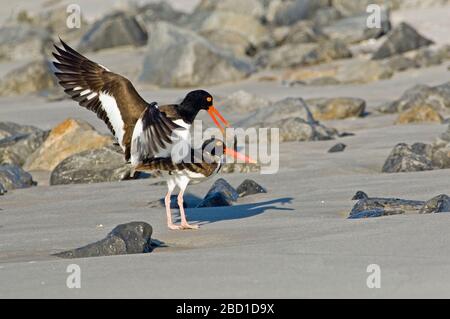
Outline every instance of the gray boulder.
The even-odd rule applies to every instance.
[[[292,0],[282,2],[275,8],[275,12],[273,14],[273,23],[277,25],[291,25],[297,22],[297,21],[312,18],[317,10],[321,8],[327,7],[329,1],[325,0]]]
[[[46,53],[48,49],[52,47],[52,39],[49,33],[44,29],[26,24],[21,24],[17,25],[11,25],[0,28],[0,59],[11,60],[22,60],[34,58],[37,56],[41,56]]]
[[[220,30],[221,31],[235,32],[246,38],[248,41],[254,45],[258,45],[265,37],[267,33],[267,30],[263,24],[256,18],[252,16],[237,12],[225,11],[198,11],[189,17],[186,27],[187,27],[196,32],[202,33],[203,32]]]
[[[8,137],[0,140],[0,163],[5,164],[14,164],[20,166],[24,165],[26,160],[36,149],[40,147],[47,137],[49,132],[43,131],[38,131],[33,133],[25,134],[19,134]]]
[[[212,44],[221,50],[229,54],[234,55],[238,57],[244,57],[252,54],[256,49],[250,40],[246,37],[240,33],[232,31],[220,30],[208,30],[206,31],[201,31],[199,34],[202,36]]]
[[[245,78],[253,72],[254,68],[250,62],[225,53],[210,43],[204,38],[191,31],[176,27],[164,22],[159,22],[154,24],[150,28],[150,38],[148,44],[142,72],[140,76],[140,80],[163,87],[189,87],[203,85],[210,85],[224,82],[233,81]]]
[[[414,107],[425,106],[429,106],[438,111],[447,111],[450,107],[450,82],[432,87],[425,85],[417,85],[406,91],[404,93],[399,99],[385,105],[380,106],[378,110],[383,113],[392,113],[405,111]]]
[[[41,59],[33,61],[6,74],[0,81],[0,96],[7,96],[43,92],[41,91],[47,91],[56,87],[57,83],[56,78],[53,76],[51,64],[47,60]]]
[[[269,106],[272,103],[266,99],[252,94],[242,90],[233,93],[229,95],[225,98],[218,98],[217,104],[220,105],[221,109],[225,112],[232,114],[243,114],[255,111],[255,110]]]
[[[376,60],[377,59],[383,59],[389,57],[393,55],[399,54],[413,50],[433,44],[434,42],[428,39],[421,35],[411,26],[406,23],[402,23],[395,28],[388,34],[386,39],[378,50],[373,54],[372,58]]]
[[[144,222],[130,222],[130,223],[118,225],[103,239],[97,242],[78,248],[55,254],[55,256],[63,258],[80,258],[104,256],[130,254],[147,253],[152,251],[152,247],[151,236],[153,231],[152,226]]]
[[[0,182],[6,190],[25,188],[33,186],[35,184],[32,179],[32,176],[27,172],[26,172],[20,167],[16,165],[7,164],[5,165],[0,165]]]
[[[391,26],[388,13],[385,9],[381,16],[381,28],[367,28],[367,22],[368,14],[364,14],[350,17],[338,20],[323,28],[323,33],[331,39],[335,39],[340,40],[346,43],[355,43],[370,39],[376,39],[389,32]]]
[[[279,137],[281,142],[288,141],[302,141],[325,140],[332,139],[339,134],[335,129],[329,128],[315,120],[310,110],[302,98],[287,98],[267,107],[258,110],[246,118],[235,124],[236,127],[269,128],[279,128]]]
[[[176,10],[171,6],[169,2],[165,1],[158,2],[145,4],[144,6],[138,8],[136,14],[136,19],[146,24],[158,21],[165,21],[176,24],[185,17],[185,13]]]
[[[43,131],[38,128],[30,125],[23,125],[11,122],[0,122],[0,140],[4,138],[9,137],[16,135],[22,135],[26,134],[37,133]]]
[[[255,17],[259,19],[263,16],[265,12],[264,5],[261,1],[257,0],[244,0],[246,1],[238,0],[202,0],[196,8],[195,11],[197,12],[214,11],[218,11],[231,12],[249,16]]]
[[[382,172],[388,173],[433,170],[434,168],[431,158],[432,151],[431,146],[421,143],[416,143],[411,146],[404,143],[399,143],[393,149],[383,165]]]
[[[138,22],[134,16],[125,12],[116,12],[101,19],[95,22],[92,26],[82,38],[77,49],[81,51],[97,51],[103,49],[127,45],[136,47],[146,45],[148,37],[147,32],[143,26]]]
[[[328,62],[337,59],[349,58],[353,55],[344,43],[340,41],[329,41],[321,43],[310,43],[290,44],[286,44],[272,50],[269,50],[261,53],[256,57],[258,65],[263,67],[276,68],[293,67],[318,64],[319,63]]]
[[[337,80],[342,83],[369,83],[371,82],[389,78],[394,74],[393,70],[391,68],[380,61],[371,60],[367,60],[362,58],[358,58],[347,61],[340,66],[337,72],[336,77]]]
[[[132,167],[125,162],[123,153],[117,148],[109,146],[101,148],[89,150],[70,156],[58,164],[51,173],[50,181],[50,185],[71,184],[90,183],[119,181],[129,179],[132,174]]]
[[[5,187],[0,183],[0,195],[4,195],[7,191]]]

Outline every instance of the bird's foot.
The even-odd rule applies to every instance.
[[[186,223],[182,223],[181,225],[181,229],[185,230],[192,229],[199,229],[199,225],[193,225]]]
[[[170,224],[168,224],[168,228],[171,230],[179,230],[183,229],[182,226],[176,225],[172,223]]]

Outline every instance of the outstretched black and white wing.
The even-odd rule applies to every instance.
[[[62,48],[55,45],[56,50],[53,54],[57,61],[52,63],[59,71],[54,74],[59,80],[59,84],[64,88],[66,93],[81,106],[86,108],[96,113],[98,117],[104,121],[117,140],[125,153],[126,161],[130,156],[131,138],[135,123],[148,105],[137,92],[131,82],[123,76],[112,72],[103,66],[88,59],[73,49],[61,40]]]

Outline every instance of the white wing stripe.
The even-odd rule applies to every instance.
[[[121,147],[125,150],[125,146],[123,145],[124,129],[124,123],[119,109],[116,101],[114,97],[104,92],[100,92],[99,97],[100,102],[101,100],[102,107],[107,114],[109,120],[115,132],[116,137]]]

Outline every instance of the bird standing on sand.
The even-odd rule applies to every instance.
[[[171,229],[196,229],[199,225],[190,225],[186,219],[183,203],[183,196],[186,188],[189,183],[195,184],[204,181],[219,172],[222,166],[224,155],[228,155],[246,162],[251,162],[251,159],[225,146],[223,141],[213,138],[204,142],[200,150],[196,149],[191,149],[191,151],[185,159],[175,162],[171,157],[159,158],[137,165],[135,170],[142,171],[160,171],[167,181],[168,191],[165,197],[165,203],[168,227]],[[171,202],[171,194],[177,185],[180,190],[177,198],[177,202],[180,210],[181,221],[181,225],[176,225],[172,222],[172,218],[170,206]]]
[[[159,106],[156,102],[148,103],[139,95],[130,81],[121,75],[112,72],[105,67],[88,59],[73,49],[61,40],[62,48],[54,46],[56,50],[53,54],[57,61],[53,62],[58,71],[54,73],[67,94],[80,105],[96,113],[98,117],[104,121],[117,140],[124,152],[126,161],[131,161],[132,165],[137,166],[144,164],[148,165],[153,160],[162,158],[167,161],[175,144],[181,139],[187,141],[190,127],[199,111],[206,109],[214,122],[222,131],[224,130],[216,117],[217,116],[226,128],[228,123],[213,106],[213,97],[207,92],[203,90],[190,91],[179,105],[174,104]],[[183,228],[196,228],[189,225],[184,218]],[[172,224],[169,219],[168,222],[169,228],[180,229]],[[168,181],[168,188],[174,190],[173,182]]]

